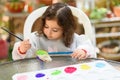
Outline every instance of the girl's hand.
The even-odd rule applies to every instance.
[[[30,45],[29,39],[22,41],[20,44],[19,50],[21,51],[18,51],[24,53],[27,52],[27,50],[31,48],[31,43]]]
[[[83,49],[77,49],[71,54],[72,58],[81,59],[85,59],[87,56],[87,51],[86,51]]]

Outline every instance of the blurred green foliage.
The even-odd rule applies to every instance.
[[[101,19],[105,17],[107,12],[107,9],[105,8],[95,8],[95,9],[91,11],[89,18],[92,19]]]
[[[120,6],[120,0],[111,0],[113,6]]]

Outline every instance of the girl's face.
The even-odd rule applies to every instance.
[[[62,28],[58,25],[56,20],[46,20],[46,22],[44,23],[46,23],[43,29],[43,31],[47,38],[51,40],[56,40],[62,38],[63,34],[63,32]]]

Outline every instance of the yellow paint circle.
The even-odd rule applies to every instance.
[[[81,69],[86,70],[88,70],[92,68],[90,66],[86,64],[82,64],[80,67]]]

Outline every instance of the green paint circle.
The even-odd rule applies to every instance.
[[[52,72],[51,75],[58,75],[62,72],[60,70],[56,70]]]

